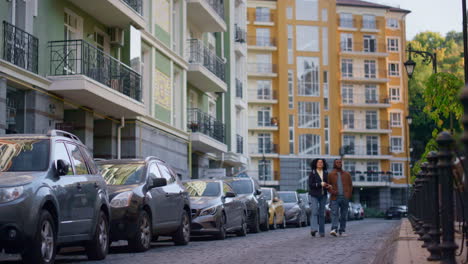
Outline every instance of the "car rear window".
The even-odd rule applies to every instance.
[[[100,168],[101,173],[105,180],[107,184],[112,185],[128,185],[137,184],[143,181],[144,177],[144,164],[135,163],[127,164],[102,164],[102,163],[97,166]]]
[[[0,139],[0,171],[5,172],[37,171],[45,171],[49,168],[50,145],[50,141],[47,139]]]
[[[231,185],[234,190],[237,194],[249,194],[253,193],[253,186],[251,181],[249,180],[235,180],[231,182]]]

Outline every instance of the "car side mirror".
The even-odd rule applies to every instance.
[[[257,189],[255,192],[255,195],[260,195],[263,193],[261,191]]]
[[[164,178],[156,178],[152,179],[152,184],[151,182],[150,188],[154,188],[166,186],[167,184],[167,180]]]
[[[228,191],[228,192],[225,193],[224,197],[227,198],[233,198],[237,196],[236,193]]]
[[[56,169],[58,176],[63,176],[68,174],[70,169],[70,163],[64,160],[60,159],[56,161]]]

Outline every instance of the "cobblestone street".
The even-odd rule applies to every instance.
[[[363,264],[372,262],[383,243],[389,236],[392,230],[398,225],[399,221],[368,219],[368,220],[348,222],[348,236],[335,238],[328,235],[330,224],[326,225],[327,235],[323,238],[310,236],[309,227],[270,231],[257,234],[250,234],[246,237],[230,237],[223,241],[218,241],[205,238],[195,238],[188,246],[176,247],[169,241],[161,241],[153,244],[153,248],[149,251],[144,253],[127,253],[127,248],[114,243],[105,261],[97,262],[88,262],[82,252],[76,252],[58,256],[56,263],[110,263],[114,264],[125,263],[145,264],[154,263],[162,264],[169,263],[182,263],[186,264],[193,263],[214,264],[223,263],[267,263],[271,264],[278,263],[356,263]],[[5,263],[21,263],[13,258],[9,258]]]

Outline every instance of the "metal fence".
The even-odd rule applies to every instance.
[[[7,61],[27,70],[37,74],[38,72],[38,39],[32,35],[17,27],[3,20],[3,47],[2,58]]]
[[[236,137],[236,153],[241,154],[245,153],[244,152],[243,147],[244,142],[243,137],[237,134]]]
[[[197,108],[188,109],[188,118],[187,116],[188,121],[187,125],[189,130],[193,132],[199,132],[211,137],[223,143],[225,142],[225,127],[223,123],[217,120],[213,117]]]
[[[142,15],[142,9],[143,5],[142,4],[142,0],[123,0],[124,2],[137,12],[141,15]]]
[[[223,81],[225,81],[225,61],[220,58],[212,51],[207,47],[204,44],[201,40],[197,39],[189,39],[188,42],[188,55],[187,53],[189,63],[194,64],[201,64],[210,71]]]

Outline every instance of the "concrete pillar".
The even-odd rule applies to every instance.
[[[357,187],[353,188],[356,190],[353,193],[353,202],[358,203],[360,203],[360,188],[355,188]]]
[[[92,152],[94,147],[93,139],[94,133],[94,118],[92,113],[88,111],[79,109],[75,110],[64,110],[64,119],[65,123],[72,123],[72,127],[73,127],[71,132],[80,138],[80,139]]]
[[[28,90],[25,94],[26,121],[25,128],[25,133],[36,134],[43,134],[47,133],[50,129],[55,129],[55,124],[63,119],[63,102],[57,100],[51,97],[46,94],[42,93],[32,90]]]
[[[0,78],[0,114],[1,112],[0,119],[0,134],[5,134],[6,126],[6,121],[7,115],[6,117],[7,111],[6,107],[7,87],[7,82],[6,78]]]
[[[105,119],[101,120],[94,120],[94,139],[93,141],[94,145],[93,149],[94,153],[94,157],[99,158],[112,159],[117,157],[117,124],[110,120]]]
[[[381,211],[385,211],[389,207],[391,206],[391,191],[389,187],[381,187],[379,191],[379,208]]]

